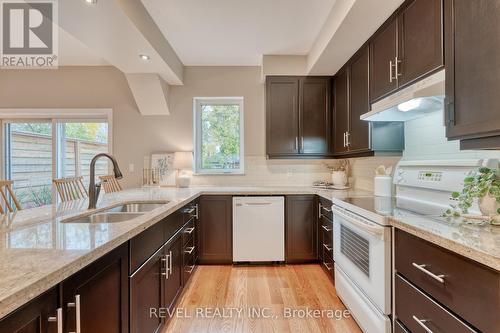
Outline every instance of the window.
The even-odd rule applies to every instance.
[[[195,173],[227,173],[240,174],[244,173],[244,168],[243,99],[240,97],[236,98],[195,98],[194,100],[195,140],[194,138],[195,146],[194,152],[195,160]]]
[[[89,182],[89,166],[91,158],[99,153],[111,151],[109,141],[111,110],[104,110],[91,118],[85,119],[80,117],[89,116],[92,112],[82,112],[77,119],[65,118],[69,116],[76,117],[77,111],[62,113],[58,119],[54,113],[18,110],[14,117],[6,111],[0,110],[0,116],[4,118],[2,127],[3,135],[2,178],[14,180],[13,189],[23,208],[31,208],[57,202],[57,194],[52,187],[52,180],[56,178],[82,176],[86,187]],[[110,173],[107,159],[101,159],[96,166],[96,175],[104,175]],[[15,116],[22,118],[17,120]],[[45,115],[46,119],[41,119]]]

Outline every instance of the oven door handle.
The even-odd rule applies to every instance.
[[[361,217],[356,217],[350,216],[337,208],[333,208],[334,214],[344,219],[358,227],[363,230],[369,233],[382,239],[386,238],[385,237],[385,227],[373,225],[374,223],[368,220]]]

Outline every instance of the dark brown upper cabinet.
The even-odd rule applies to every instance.
[[[445,0],[446,54],[446,88],[445,111],[448,139],[461,139],[461,149],[500,149],[500,80],[500,32],[498,22],[500,15],[500,4],[496,1]]]
[[[377,100],[389,94],[397,89],[397,80],[395,77],[395,62],[397,59],[397,22],[396,18],[392,18],[386,22],[372,38],[370,45],[370,91],[371,101]]]
[[[319,158],[328,156],[330,151],[331,111],[331,77],[324,77],[271,76],[266,78],[266,136],[267,154],[269,158]]]
[[[370,41],[370,99],[372,103],[390,94],[398,89],[402,88],[442,68],[444,64],[443,47],[443,11],[442,0],[411,0],[405,2],[384,24],[375,34]]]
[[[369,123],[360,119],[360,116],[370,110],[369,95],[369,52],[368,47],[364,47],[350,60],[349,99],[349,127],[347,139],[347,145],[350,153],[355,153],[370,151],[370,134]]]
[[[333,138],[335,155],[351,155],[371,153],[370,140],[370,132],[369,123],[360,119],[360,116],[370,110],[369,99],[369,55],[368,46],[362,47],[336,75],[334,79],[334,129]]]
[[[334,78],[334,98],[333,144],[333,150],[334,154],[346,153],[348,150],[346,143],[346,133],[348,132],[349,120],[349,67],[347,66],[338,72]]]

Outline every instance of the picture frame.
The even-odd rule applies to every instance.
[[[159,174],[159,185],[169,187],[176,187],[176,171],[173,166],[174,160],[174,153],[163,152],[165,153],[155,153],[151,154],[151,169],[157,169]]]

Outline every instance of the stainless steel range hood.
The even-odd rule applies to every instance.
[[[360,119],[374,122],[385,121],[402,121],[402,122],[423,116],[430,112],[443,109],[443,102],[445,90],[445,71],[444,69],[405,88],[371,105],[371,111],[362,115]]]

